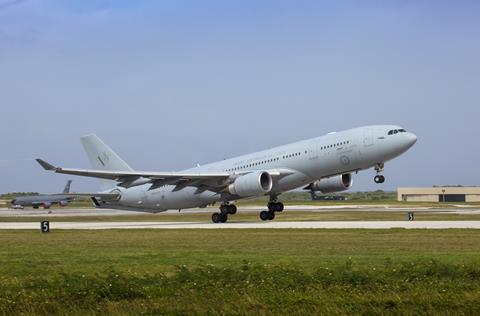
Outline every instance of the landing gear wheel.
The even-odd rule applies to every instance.
[[[227,215],[233,215],[237,213],[237,207],[235,205],[231,204],[224,204],[220,206],[220,213]]]
[[[236,206],[232,204],[233,205],[228,205],[227,208],[228,214],[233,215],[235,215],[237,212],[237,208]]]
[[[385,181],[385,177],[382,175],[378,175],[374,177],[374,182],[378,184],[384,183]]]
[[[270,211],[261,211],[259,217],[260,215],[260,218],[262,221],[266,221],[270,219]]]
[[[226,214],[220,214],[220,222],[222,223],[226,223],[228,219],[228,215]]]
[[[221,213],[213,213],[212,216],[212,222],[215,223],[220,223],[220,221]]]
[[[223,204],[225,205],[221,205],[220,208],[220,213],[223,214],[228,214],[229,212],[229,205]]]
[[[284,206],[283,203],[279,202],[277,204],[277,208],[276,212],[282,212],[284,210]]]
[[[279,202],[270,202],[268,205],[268,207],[269,211],[274,212],[282,212],[284,210],[284,206],[283,203]]]
[[[268,213],[268,220],[273,220],[275,217],[275,212],[270,211],[266,212]]]
[[[212,216],[212,222],[215,223],[225,223],[228,219],[228,215],[220,213],[213,213]]]
[[[267,206],[269,211],[274,212],[276,209],[276,203],[274,202],[269,202]]]

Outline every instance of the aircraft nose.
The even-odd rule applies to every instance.
[[[16,204],[16,200],[14,198],[11,202],[12,205],[15,205]]]
[[[414,134],[409,132],[405,134],[406,142],[407,147],[409,148],[413,146],[417,141],[417,136]]]

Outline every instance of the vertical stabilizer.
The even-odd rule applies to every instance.
[[[64,194],[66,194],[70,193],[70,186],[72,182],[72,180],[68,180],[65,187],[63,191]]]
[[[99,170],[118,171],[132,171],[133,169],[123,160],[109,147],[99,138],[95,134],[85,136],[80,139],[89,160],[93,169]],[[106,190],[115,187],[115,182],[107,180],[103,180],[101,186],[102,190]]]

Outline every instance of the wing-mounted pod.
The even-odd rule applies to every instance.
[[[233,195],[236,195],[242,197],[247,197],[260,196],[264,195],[268,193],[272,190],[273,184],[272,176],[268,172],[264,171],[257,171],[243,175],[235,179],[233,183],[228,186],[228,192]]]
[[[349,189],[353,183],[353,178],[351,173],[335,176],[328,178],[323,178],[312,183],[308,186],[303,189],[307,190],[314,191],[319,191],[324,194],[344,191]]]

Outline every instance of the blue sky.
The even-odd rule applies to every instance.
[[[0,0],[0,105],[2,116],[0,127],[0,192],[19,191],[53,192],[61,189],[68,177],[44,172],[31,160],[16,160],[38,157],[69,167],[90,167],[78,140],[81,135],[96,133],[136,169],[162,171],[177,170],[343,129],[370,124],[392,123],[401,125],[419,135],[419,142],[410,152],[387,165],[385,186],[372,184],[373,170],[355,177],[355,190],[394,189],[399,186],[428,186],[436,184],[479,184],[480,149],[477,141],[480,112],[480,3],[476,1],[94,1],[20,1]],[[98,189],[96,180],[73,177],[72,188],[77,191]]]

